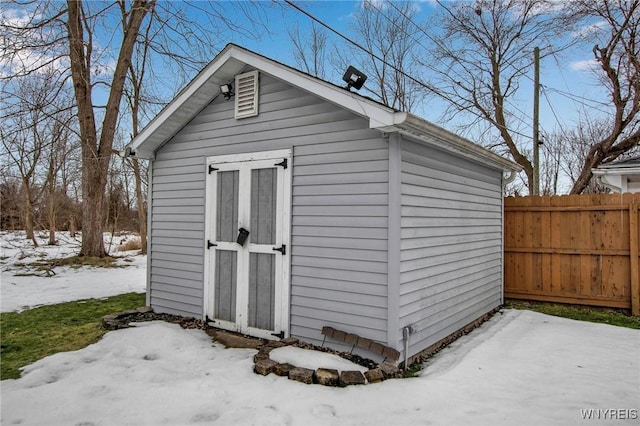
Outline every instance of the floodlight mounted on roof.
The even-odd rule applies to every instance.
[[[347,84],[346,88],[349,90],[353,86],[357,91],[362,87],[367,78],[367,76],[353,66],[349,66],[343,76],[343,79]]]

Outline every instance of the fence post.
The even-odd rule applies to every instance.
[[[638,265],[639,248],[638,233],[638,204],[632,199],[629,209],[630,248],[630,253],[631,305],[632,316],[640,315],[640,281]]]

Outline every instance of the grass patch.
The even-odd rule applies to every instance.
[[[415,378],[420,376],[420,372],[424,367],[425,366],[421,363],[415,363],[411,365],[410,364],[409,368],[403,371],[403,377],[406,378]]]
[[[57,259],[53,259],[49,262],[52,266],[64,266],[79,267],[83,266],[102,267],[106,268],[109,267],[119,268],[120,266],[115,264],[117,258],[109,256],[101,257],[75,256],[70,257]]]
[[[581,307],[562,305],[549,303],[512,300],[507,300],[505,304],[505,308],[518,309],[526,309],[545,314],[583,321],[608,324],[635,329],[640,329],[640,317],[630,316],[611,310],[587,307]]]
[[[36,272],[27,272],[15,274],[15,276],[22,276],[41,275],[37,272],[47,271],[45,270],[52,271],[55,267],[66,266],[73,268],[80,268],[84,266],[108,268],[121,268],[125,266],[116,264],[118,258],[109,256],[101,257],[75,256],[70,256],[72,257],[44,260],[40,260],[27,263],[18,262],[14,264],[15,267],[28,268],[33,270]],[[55,273],[50,274],[55,276]]]
[[[30,364],[47,356],[60,352],[78,350],[98,341],[107,331],[101,327],[101,318],[106,315],[136,308],[145,305],[145,294],[130,293],[102,299],[90,299],[40,307],[18,313],[12,312],[0,314],[1,355],[0,360],[0,380],[18,378],[20,374],[19,368]]]

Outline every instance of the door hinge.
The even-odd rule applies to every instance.
[[[277,337],[281,339],[285,338],[284,337],[284,331],[280,331],[279,333],[271,333],[272,336]]]
[[[209,240],[207,240],[207,249],[211,249],[211,247],[214,247],[218,245],[214,243],[213,243]]]
[[[281,247],[277,248],[274,247],[272,250],[281,252],[282,255],[285,255],[286,253],[286,246],[284,243]]]
[[[214,171],[220,170],[217,168],[213,167],[213,165],[209,165],[208,168],[208,174],[210,174]]]
[[[275,166],[281,166],[285,169],[287,169],[288,163],[288,161],[285,157],[280,163],[276,163]]]

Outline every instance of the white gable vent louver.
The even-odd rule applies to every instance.
[[[235,78],[236,95],[235,96],[235,119],[250,117],[258,115],[258,70],[238,75]]]

